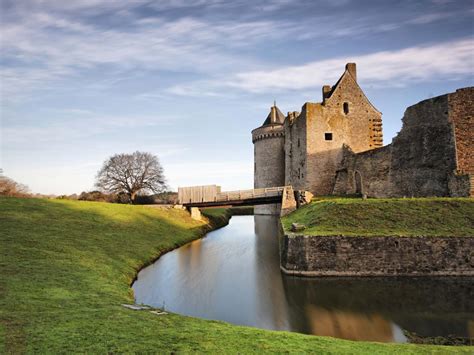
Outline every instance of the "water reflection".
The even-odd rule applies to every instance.
[[[139,273],[137,282],[133,286],[137,302],[159,307],[165,305],[168,310],[187,315],[270,329],[285,330],[357,340],[388,341],[402,342],[406,340],[402,332],[402,328],[424,336],[444,336],[452,334],[464,337],[474,336],[474,281],[468,278],[400,278],[323,278],[315,279],[287,276],[280,273],[279,264],[278,238],[280,230],[278,218],[270,216],[234,216],[229,226],[209,234],[206,238],[193,242],[165,255],[156,262]]]

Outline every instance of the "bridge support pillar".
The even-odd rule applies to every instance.
[[[280,216],[283,217],[296,210],[297,208],[297,203],[296,201],[294,192],[292,187],[290,186],[286,186],[283,191]]]
[[[254,208],[254,214],[257,215],[279,215],[281,210],[281,204],[277,203],[273,203],[273,204],[260,205],[256,205]]]
[[[202,220],[201,212],[200,212],[199,208],[195,207],[191,207],[188,209],[190,213],[192,219],[200,221]]]

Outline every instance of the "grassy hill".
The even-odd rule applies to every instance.
[[[207,224],[194,221],[183,211],[173,209],[165,210],[146,207],[75,201],[5,198],[0,198],[0,353],[20,353],[25,352],[54,353],[85,352],[89,353],[206,351],[240,353],[269,351],[274,352],[377,353],[423,353],[472,352],[472,348],[385,344],[357,342],[285,332],[277,332],[230,325],[222,322],[203,320],[172,314],[158,316],[147,311],[134,311],[121,307],[122,303],[134,303],[130,285],[138,269],[166,251],[200,236]]]
[[[336,235],[359,236],[474,236],[474,200],[467,198],[425,198],[403,199],[374,199],[346,198],[321,198],[315,200],[310,204],[283,218],[282,222],[286,230],[290,230],[291,224],[295,222],[303,224],[307,227],[302,233],[306,235]]]

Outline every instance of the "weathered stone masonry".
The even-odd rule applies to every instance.
[[[252,140],[254,144],[254,160],[255,164],[254,183],[255,188],[291,185],[296,190],[308,191],[320,195],[329,194],[333,191],[336,173],[343,155],[344,144],[350,146],[355,153],[383,146],[381,114],[369,101],[358,84],[355,63],[349,63],[341,77],[334,86],[324,85],[323,90],[323,100],[319,103],[306,102],[303,106],[301,112],[291,112],[285,117],[274,104],[263,125],[252,131]],[[256,207],[256,214],[278,213],[275,206]]]
[[[371,104],[358,84],[355,63],[348,63],[343,74],[334,86],[324,85],[322,91],[322,103],[306,102],[300,112],[291,112],[285,117],[275,105],[262,126],[251,132],[255,150],[255,188],[291,185],[296,190],[309,191],[316,195],[326,195],[363,194],[369,197],[383,197],[474,196],[474,131],[472,122],[474,109],[474,88],[459,89],[455,92],[421,102],[408,108],[403,118],[403,127],[391,144],[383,147],[381,113]],[[278,209],[274,206],[258,207],[256,213],[269,213],[278,214]]]
[[[283,237],[280,248],[281,258],[281,267],[284,273],[307,276],[414,276],[418,275],[443,276],[474,276],[474,237],[392,237],[316,236],[291,235]]]
[[[474,131],[472,124],[474,88],[465,88],[453,93],[426,100],[408,108],[403,118],[403,128],[390,144],[384,147],[356,154],[346,145],[341,163],[336,175],[336,181],[333,194],[362,193],[370,197],[418,197],[441,196],[464,197],[473,196],[474,148]]]
[[[252,131],[252,139],[254,146],[254,188],[260,188],[284,186],[285,181],[284,170],[285,159],[284,154],[284,134],[282,125],[284,118],[283,114],[279,111],[277,107],[273,106],[267,118],[262,126]],[[263,205],[255,206],[254,210],[255,214],[280,215],[281,206],[278,203],[271,205]]]

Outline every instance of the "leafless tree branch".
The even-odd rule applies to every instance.
[[[162,166],[161,166],[157,157],[149,153],[137,151],[131,154],[118,154],[111,157],[104,162],[102,167],[97,174],[96,186],[103,191],[110,193],[127,193],[132,203],[133,203],[137,194],[150,192],[157,193],[164,191],[166,188],[166,182]]]

